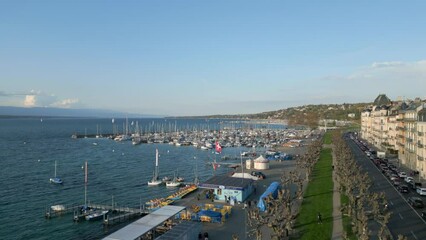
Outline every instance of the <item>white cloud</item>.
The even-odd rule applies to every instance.
[[[79,99],[75,98],[60,99],[54,94],[47,94],[41,91],[39,91],[31,90],[30,92],[25,95],[24,94],[25,98],[22,104],[26,107],[51,107],[66,108],[70,108],[75,106],[79,103]]]
[[[25,96],[24,105],[26,107],[32,107],[36,106],[36,96],[34,95],[27,95]]]

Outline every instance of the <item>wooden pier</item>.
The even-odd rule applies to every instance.
[[[149,212],[144,206],[139,208],[121,207],[114,206],[110,205],[100,204],[95,204],[91,203],[87,205],[87,209],[106,210],[111,212],[115,216],[104,215],[103,221],[104,225],[111,225],[129,220],[138,217],[143,216],[148,214]],[[45,212],[45,218],[49,219],[55,217],[71,213],[73,213],[73,221],[78,222],[85,217],[90,214],[94,212],[90,211],[83,212],[81,211],[84,205],[80,204],[71,204],[69,205],[53,205],[52,207],[48,207]],[[59,209],[61,210],[54,210],[54,208]]]

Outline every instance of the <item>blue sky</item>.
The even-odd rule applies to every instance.
[[[391,99],[425,97],[426,81],[426,1],[234,1],[230,0],[200,1],[117,1],[46,1],[4,1],[0,2],[0,106],[34,106],[109,109],[141,114],[192,115],[255,113],[308,104],[364,102],[372,101],[379,93],[386,93]]]

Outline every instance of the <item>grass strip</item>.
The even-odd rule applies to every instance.
[[[305,193],[299,216],[296,221],[296,228],[298,233],[299,239],[304,239],[308,240],[317,239],[331,239],[332,234],[333,220],[332,214],[333,204],[332,199],[333,195],[332,164],[331,148],[323,148],[321,152],[319,161],[315,165],[310,181]],[[322,216],[322,224],[318,223],[317,217],[319,212]]]
[[[324,136],[324,144],[331,144],[332,142],[332,131],[327,131]]]

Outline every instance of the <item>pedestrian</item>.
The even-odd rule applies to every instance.
[[[225,201],[227,203],[228,203],[228,199],[226,195],[224,195]]]
[[[322,217],[320,212],[318,212],[318,217],[317,215],[318,220],[318,224],[322,224]]]
[[[203,235],[200,231],[198,235],[198,240],[203,240]]]
[[[199,202],[200,198],[200,194],[197,194],[197,199]]]
[[[208,240],[208,233],[206,231],[204,234],[204,240]]]
[[[251,208],[251,201],[249,199],[248,204],[248,208]]]

